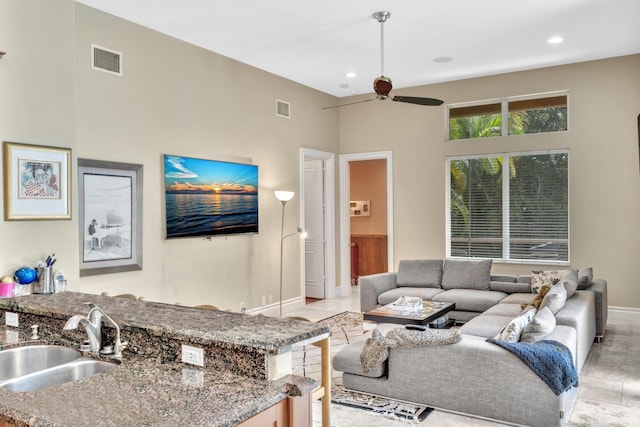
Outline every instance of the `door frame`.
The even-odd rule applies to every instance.
[[[335,155],[334,153],[305,148],[300,148],[300,157],[299,161],[300,167],[300,192],[301,196],[300,209],[300,223],[305,229],[304,176],[305,159],[318,159],[323,160],[324,166],[324,201],[325,233],[324,237],[325,243],[324,249],[325,265],[325,299],[336,298],[336,272],[335,251],[336,247],[335,240],[336,231],[335,220]],[[303,252],[301,259],[301,293],[303,300],[306,295],[305,278],[305,268],[304,245],[301,245]]]
[[[350,189],[349,162],[354,161],[373,160],[386,159],[387,181],[387,227],[388,259],[388,271],[393,271],[394,264],[393,211],[393,157],[391,151],[381,151],[379,152],[372,152],[348,154],[339,155],[340,206],[340,246],[341,296],[347,296],[351,293],[350,262],[350,210],[349,206],[350,198]]]

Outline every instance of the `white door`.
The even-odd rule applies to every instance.
[[[324,182],[323,159],[304,160],[304,194],[305,230],[307,234],[305,242],[305,297],[325,299],[325,293],[325,229]]]

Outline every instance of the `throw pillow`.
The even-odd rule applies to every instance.
[[[532,271],[531,276],[531,293],[537,294],[540,287],[545,284],[554,285],[559,282],[562,277],[566,274],[572,270],[549,270],[547,271]]]
[[[578,288],[576,289],[582,290],[586,289],[591,283],[593,279],[593,271],[592,267],[587,267],[579,270],[578,275]]]
[[[440,288],[443,268],[443,260],[400,260],[396,278],[396,285],[399,287],[417,287]]]
[[[578,287],[578,270],[570,270],[570,272],[566,274],[561,278],[560,283],[562,283],[565,288],[567,292],[567,299],[570,298],[574,294]]]
[[[556,318],[548,307],[542,307],[535,315],[530,323],[526,325],[521,335],[520,342],[524,342],[533,343],[541,340],[548,336],[555,329],[556,323]]]
[[[442,288],[447,290],[452,289],[465,289],[490,290],[490,271],[492,263],[492,259],[484,260],[460,260],[448,259],[445,260],[442,279]]]
[[[554,315],[565,305],[567,297],[567,292],[563,284],[558,284],[553,286],[552,286],[548,293],[544,297],[540,306],[540,310],[541,309],[547,306]]]
[[[518,342],[522,333],[524,329],[532,320],[536,312],[535,308],[526,311],[514,319],[499,332],[494,338],[495,339],[504,341],[509,342]]]
[[[532,301],[528,303],[521,303],[521,309],[524,309],[523,310],[528,306],[532,306],[536,309],[539,309],[542,302],[544,298],[548,292],[551,288],[551,285],[549,285],[545,284],[539,288],[538,292],[534,297]]]
[[[388,358],[389,352],[388,347],[381,332],[377,329],[373,329],[371,338],[367,339],[363,348],[360,359],[363,370],[366,373],[371,372],[378,365],[384,362]]]

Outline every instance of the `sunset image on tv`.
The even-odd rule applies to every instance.
[[[176,156],[164,155],[165,194],[166,206],[166,226],[167,238],[242,233],[258,233],[258,167],[253,165]]]

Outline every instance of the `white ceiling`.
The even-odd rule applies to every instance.
[[[380,25],[371,15],[384,9],[392,15],[384,26],[385,50],[385,75],[392,78],[394,87],[399,88],[583,61],[640,53],[640,0],[269,0],[76,0],[82,3],[272,73],[339,97],[372,92],[372,80],[380,74]],[[553,45],[546,43],[551,36],[563,36],[563,43]],[[434,58],[451,57],[451,62],[437,63]],[[356,72],[356,77],[345,77],[348,72]]]

